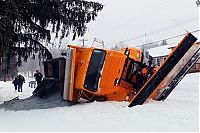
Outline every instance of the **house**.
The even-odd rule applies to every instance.
[[[151,63],[155,66],[160,66],[165,60],[171,51],[175,48],[176,44],[171,44],[173,45],[167,45],[154,48],[153,48],[149,50],[149,54],[153,57],[153,62]],[[190,70],[189,73],[198,72],[200,72],[200,58],[193,66]]]
[[[158,47],[154,48],[151,48],[149,51],[149,56],[150,54],[153,58],[152,64],[155,66],[159,66],[164,62],[168,55],[171,51],[171,49],[169,49],[169,45],[165,45],[163,46]]]

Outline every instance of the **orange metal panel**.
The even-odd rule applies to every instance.
[[[75,50],[77,51],[76,54],[76,63],[75,67],[76,65],[75,72],[75,88],[78,89],[84,89],[83,85],[84,83],[86,74],[88,67],[90,59],[93,49],[94,48],[82,48]]]
[[[105,64],[105,68],[107,68],[103,70],[101,82],[102,83],[104,84],[100,84],[101,90],[100,88],[99,94],[104,94],[102,95],[109,93],[114,93],[113,89],[114,89],[113,87],[116,79],[121,77],[121,75],[123,68],[125,60],[125,58],[126,58],[124,54],[119,52],[113,51],[109,51],[108,53],[107,51],[106,61],[107,59],[107,64]],[[104,86],[101,86],[102,85]]]
[[[128,49],[130,53],[129,57],[135,60],[136,61],[137,61],[141,62],[142,58],[142,51],[138,49],[134,48],[128,48]],[[124,53],[126,49],[124,48],[122,50]]]

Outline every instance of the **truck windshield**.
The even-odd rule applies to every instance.
[[[96,92],[98,88],[99,78],[100,80],[101,75],[101,71],[104,63],[106,52],[105,50],[95,49],[94,48],[89,64],[88,69],[86,75],[85,81],[84,84],[84,88],[93,92]]]

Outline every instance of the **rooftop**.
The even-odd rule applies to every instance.
[[[164,56],[168,55],[171,51],[171,47],[172,48],[176,46],[176,44],[169,44],[171,45],[159,46],[161,47],[152,48],[148,50],[150,55],[153,57]]]

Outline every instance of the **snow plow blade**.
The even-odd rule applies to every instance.
[[[161,66],[162,67],[159,67],[158,71],[153,74],[150,79],[146,82],[135,96],[131,101],[128,107],[130,107],[143,104],[146,100],[157,88],[160,84],[164,82],[164,80],[173,69],[177,69],[175,66],[180,62],[182,58],[192,46],[195,42],[198,39],[191,34],[192,33],[187,33],[185,36],[172,52],[170,54],[165,61]],[[176,74],[175,72],[175,76],[179,74],[178,73]]]
[[[173,69],[174,71],[171,71],[169,75],[168,73],[169,77],[168,75],[165,80],[167,82],[162,82],[161,85],[159,85],[157,89],[161,90],[155,93],[158,93],[158,95],[156,99],[156,100],[160,101],[164,101],[169,95],[178,84],[184,77],[188,72],[193,65],[199,60],[200,56],[200,43],[197,43],[193,45],[192,46],[189,50],[184,56],[181,60],[180,63],[177,64],[177,66],[174,66],[178,69]],[[179,74],[175,75],[173,74],[174,72],[175,71]],[[159,89],[162,87],[164,89]]]

